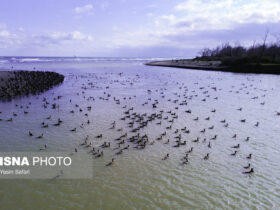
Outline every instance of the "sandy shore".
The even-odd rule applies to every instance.
[[[0,71],[0,100],[10,100],[16,97],[22,96],[26,96],[30,94],[36,95],[49,89],[56,85],[58,85],[63,82],[64,76],[54,72],[27,71]]]
[[[167,60],[165,61],[157,61],[146,63],[146,65],[157,66],[175,67],[180,68],[198,69],[211,70],[224,69],[225,67],[218,66],[222,63],[219,61],[201,61],[183,60]]]
[[[239,73],[248,73],[267,74],[280,74],[280,65],[278,64],[270,64],[253,65],[251,64],[239,66],[223,66],[221,65],[221,61],[198,61],[182,59],[183,60],[175,60],[157,61],[146,63],[146,65],[155,66],[171,67],[180,68],[192,69],[218,71],[230,72]]]

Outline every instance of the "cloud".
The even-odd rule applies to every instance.
[[[92,14],[93,6],[92,4],[87,4],[87,5],[80,7],[76,7],[74,10],[75,14],[79,15],[84,14]]]
[[[5,52],[8,49],[15,49],[19,48],[22,42],[23,38],[24,37],[21,37],[16,34],[12,33],[6,29],[2,29],[1,31],[0,29],[0,49],[5,49]]]
[[[34,42],[40,44],[60,44],[71,41],[92,41],[93,39],[91,35],[87,35],[82,33],[79,31],[75,31],[71,32],[55,32],[47,34],[40,35],[36,34],[32,35],[32,38],[34,38]]]
[[[9,37],[10,36],[10,32],[6,30],[2,30],[1,32],[0,30],[0,37]]]
[[[155,52],[159,49],[158,53],[164,55],[174,53],[177,48],[178,52],[173,55],[179,55],[184,52],[191,53],[188,49],[192,50],[194,57],[196,52],[205,47],[214,47],[222,43],[229,42],[234,43],[238,42],[246,45],[250,45],[255,41],[261,41],[265,31],[269,29],[272,34],[280,32],[276,30],[280,28],[280,0],[249,0],[245,1],[239,0],[213,0],[209,1],[201,0],[188,0],[173,6],[172,13],[159,15],[154,17],[154,22],[146,27],[142,27],[134,31],[126,32],[112,38],[112,46],[117,46],[117,49],[138,49],[142,52],[149,52],[143,49],[149,49]]]
[[[59,31],[55,32],[51,32],[43,34],[28,34],[24,31],[19,30],[17,29],[18,34],[12,33],[6,29],[0,29],[0,46],[1,54],[6,55],[13,55],[17,54],[24,55],[54,55],[72,55],[76,53],[80,55],[88,55],[85,53],[90,51],[95,45],[93,36],[89,34],[83,33],[77,30],[69,32],[63,32]]]
[[[177,56],[193,54],[194,57],[197,51],[205,47],[214,47],[222,43],[227,42],[235,43],[237,41],[244,45],[252,44],[255,40],[260,42],[266,30],[269,29],[272,34],[277,34],[280,27],[280,0],[274,0],[185,0],[178,1],[170,1],[168,8],[163,4],[154,5],[148,2],[144,8],[146,12],[142,12],[141,25],[138,20],[133,18],[141,18],[140,16],[123,16],[127,18],[118,18],[114,21],[107,21],[108,17],[104,17],[104,25],[96,33],[94,40],[91,35],[81,32],[85,29],[94,31],[96,27],[87,27],[89,23],[85,18],[84,22],[78,21],[81,25],[73,31],[51,31],[48,33],[37,33],[32,35],[30,29],[25,31],[18,28],[9,29],[5,23],[0,23],[0,48],[9,46],[26,47],[23,49],[32,49],[28,51],[34,53],[33,49],[38,49],[38,52],[47,52],[58,53],[67,55],[74,51],[88,53],[87,55],[96,55],[100,52],[99,56],[105,55],[110,55],[111,51],[114,55],[155,56],[165,56],[172,55]],[[106,0],[102,0],[99,5],[93,6],[92,4],[82,5],[71,10],[74,18],[82,18],[92,14],[97,7],[101,10],[101,14],[117,12],[117,8],[113,8],[113,2]],[[123,2],[129,2],[124,0],[119,0],[118,3]],[[68,29],[71,22],[65,24]],[[137,10],[137,15],[141,13]]]
[[[126,57],[149,57],[160,58],[164,57],[171,58],[175,57],[192,58],[194,49],[192,48],[183,48],[170,46],[166,46],[162,45],[163,46],[148,46],[133,48],[135,47],[124,47],[112,50],[111,52],[111,56],[121,56],[119,55]]]
[[[177,18],[177,22],[184,21],[192,22],[194,28],[202,30],[211,28],[214,29],[227,29],[235,27],[236,25],[250,23],[257,23],[276,22],[280,21],[280,0],[249,0],[245,1],[237,0],[226,0],[222,1],[218,0],[207,1],[199,0],[189,0],[178,4],[175,6],[175,10],[179,12],[184,13],[181,18]]]

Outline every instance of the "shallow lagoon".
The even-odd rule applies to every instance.
[[[80,145],[88,134],[90,142],[96,147],[106,141],[111,143],[111,148],[104,149],[104,157],[92,159],[93,180],[0,180],[0,201],[7,209],[22,208],[57,208],[142,209],[170,209],[245,208],[278,209],[280,205],[280,178],[279,153],[280,143],[278,137],[280,126],[280,117],[275,113],[280,110],[279,104],[280,76],[262,75],[238,74],[145,66],[142,60],[77,60],[69,62],[59,60],[43,61],[38,60],[0,64],[3,70],[11,68],[29,70],[34,69],[55,71],[65,75],[66,79],[62,85],[40,95],[23,98],[0,104],[0,119],[0,139],[1,151],[37,151],[47,143],[49,151],[60,151],[89,150]],[[130,142],[131,147],[121,155],[115,156],[117,142],[114,139],[127,132],[129,137],[135,135],[127,125],[128,120],[119,120],[130,107],[134,107],[132,112],[152,114],[163,110],[163,117],[173,118],[166,111],[176,112],[178,119],[174,119],[171,130],[166,130],[170,123],[163,119],[161,125],[155,124],[161,120],[157,119],[139,131],[141,135],[147,134],[150,142],[155,141],[154,145],[149,145],[143,150],[135,149]],[[54,101],[59,104],[59,109],[43,108],[43,97],[53,103],[53,98],[61,95],[62,99]],[[187,141],[186,145],[175,148],[176,128],[182,135],[182,141]],[[189,156],[189,164],[181,165],[181,159],[192,146],[194,150]],[[250,162],[255,171],[252,175],[241,174],[248,162]],[[27,135],[29,130],[36,135],[45,134],[43,139],[32,138]],[[26,106],[31,102],[28,115],[15,104]],[[240,143],[236,157],[229,155],[235,150],[231,147]],[[109,167],[104,166],[114,157],[116,157],[115,165]],[[60,117],[63,121],[60,127],[51,126]],[[5,122],[12,116],[14,111],[18,116],[11,122]],[[185,126],[191,131],[188,135],[181,131]],[[41,122],[49,123],[49,128],[42,128]],[[110,129],[112,121],[116,121],[116,129]],[[164,131],[168,133],[160,140],[156,140]],[[202,159],[207,153],[211,154],[208,161]],[[157,108],[153,108],[152,103],[158,99]],[[116,104],[112,97],[120,99],[120,104]],[[164,161],[162,159],[169,152],[170,158]],[[104,138],[98,139],[94,137],[102,133]],[[250,161],[245,158],[252,152],[252,157]],[[86,111],[86,106],[92,106],[92,111]],[[187,105],[178,105],[186,99]],[[197,143],[193,142],[198,136],[201,140]],[[94,97],[95,101],[86,99],[90,96]],[[228,128],[221,121],[226,119]],[[75,126],[78,132],[70,132]],[[52,114],[52,120],[45,119]],[[216,134],[218,139],[210,140]],[[211,149],[206,145],[211,141]],[[246,118],[245,124],[239,121]],[[163,143],[170,139],[169,145]],[[231,138],[237,133],[237,139]],[[191,114],[184,112],[191,109]],[[198,122],[192,119],[199,117]],[[123,131],[115,131],[121,127]],[[249,142],[244,140],[250,136]],[[88,119],[92,122],[86,125]],[[259,127],[254,126],[259,121]],[[214,130],[208,128],[214,125]],[[205,127],[206,133],[201,132]],[[85,127],[80,128],[83,122]],[[83,114],[88,113],[88,118]],[[210,120],[204,119],[210,116]],[[243,111],[238,110],[241,106]],[[75,110],[74,114],[69,112]]]

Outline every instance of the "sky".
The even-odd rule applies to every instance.
[[[0,56],[71,56],[112,57],[184,57],[189,58],[198,55],[199,51],[206,47],[212,48],[227,42],[233,45],[240,44],[247,46],[251,45],[255,42],[261,43],[266,31],[269,31],[269,41],[271,42],[280,38],[280,0],[2,0],[0,6]]]

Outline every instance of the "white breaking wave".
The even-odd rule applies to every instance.
[[[0,64],[9,63],[28,63],[47,62],[97,62],[101,61],[106,62],[106,61],[110,62],[115,61],[115,62],[120,61],[132,61],[130,62],[137,61],[149,61],[160,60],[173,59],[171,58],[139,58],[141,57],[136,58],[118,57],[0,57]]]

